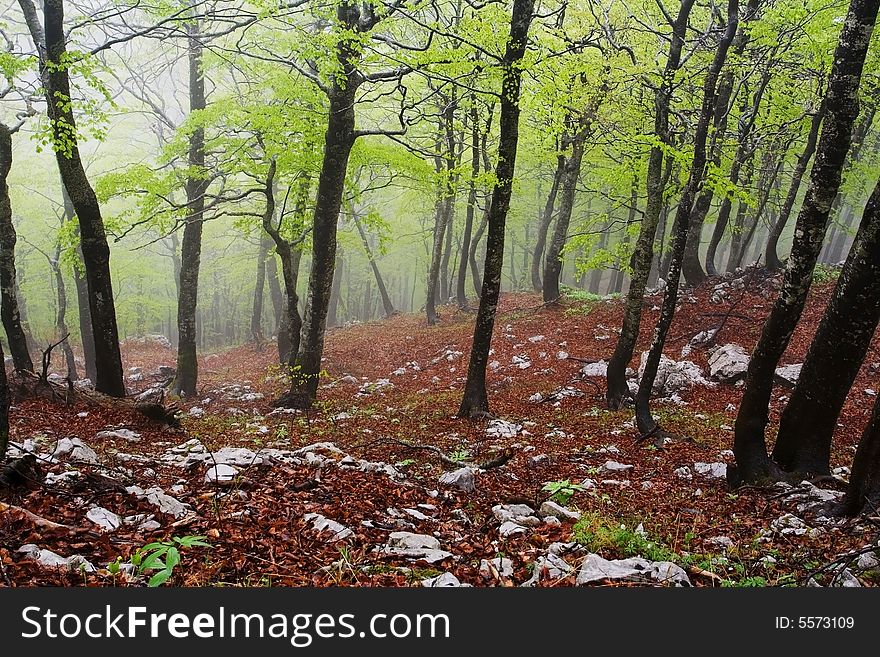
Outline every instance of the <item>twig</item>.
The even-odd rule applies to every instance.
[[[23,508],[2,502],[0,502],[0,512],[9,512],[23,517],[30,521],[35,525],[43,529],[54,530],[64,529],[65,530],[72,530],[73,528],[67,525],[56,523],[41,517]]]

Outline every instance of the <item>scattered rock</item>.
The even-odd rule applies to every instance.
[[[430,563],[441,561],[453,556],[450,552],[440,549],[440,543],[435,537],[407,532],[392,532],[389,536],[389,544],[376,550],[387,555],[402,557],[413,560],[423,560]]]
[[[59,440],[52,456],[55,460],[59,457],[66,456],[68,460],[77,461],[93,464],[98,464],[99,460],[96,452],[82,441],[80,438],[72,437]]]
[[[683,466],[673,470],[673,474],[679,478],[690,481],[693,477],[692,472],[688,466]]]
[[[711,350],[708,360],[710,378],[719,382],[731,384],[743,379],[747,370],[750,357],[740,345],[731,343]]]
[[[725,550],[733,548],[735,544],[732,539],[726,536],[717,536],[707,539],[706,542],[707,544],[715,547],[719,547],[725,549]]]
[[[501,419],[494,419],[489,422],[486,431],[487,436],[498,438],[514,438],[519,434],[522,429],[521,425]]]
[[[453,574],[448,572],[437,576],[423,580],[421,581],[422,586],[427,588],[450,587],[456,588],[463,587],[469,587],[470,585],[461,583]]]
[[[117,429],[112,429],[99,431],[96,435],[96,439],[121,439],[133,443],[140,442],[141,438],[141,434],[126,428],[119,428]]]
[[[771,530],[782,535],[793,535],[800,536],[806,534],[809,528],[804,521],[790,513],[787,513],[771,522],[770,527]]]
[[[514,573],[513,561],[505,557],[497,557],[490,560],[482,559],[480,563],[479,571],[482,576],[488,578],[493,576],[490,566],[490,563],[502,578],[510,578]]]
[[[546,500],[541,506],[539,510],[539,515],[543,517],[551,516],[567,522],[577,522],[581,516],[580,512],[573,511],[551,500]]]
[[[696,462],[694,465],[694,470],[697,474],[713,478],[726,479],[727,473],[727,465],[719,462],[709,463]]]
[[[239,473],[238,469],[230,465],[223,463],[219,463],[209,468],[205,475],[204,482],[214,484],[228,484],[234,482]]]
[[[331,536],[328,540],[332,542],[347,539],[355,533],[352,530],[339,523],[320,514],[314,513],[309,513],[304,516],[304,520],[311,522],[315,530],[320,533],[330,532]]]
[[[698,385],[710,387],[714,384],[703,377],[700,367],[691,361],[675,361],[665,356],[661,356],[652,390],[653,394],[660,396],[668,396],[691,388]],[[643,375],[647,360],[648,352],[642,352],[639,370],[639,378]]]
[[[581,586],[599,581],[606,580],[650,579],[662,583],[668,583],[677,586],[692,586],[685,571],[676,564],[666,561],[654,562],[641,558],[632,558],[620,560],[607,560],[595,554],[589,554],[583,563],[577,577],[577,585]]]
[[[122,519],[116,514],[102,507],[95,507],[86,512],[86,518],[106,531],[114,531],[122,525]]]
[[[95,568],[90,562],[80,555],[73,555],[69,557],[63,557],[47,549],[40,549],[36,544],[27,544],[20,547],[17,551],[27,557],[46,567],[57,568],[59,567],[71,572],[74,572],[82,570],[90,573],[95,572]]]
[[[581,376],[593,376],[606,377],[608,364],[605,360],[601,360],[595,363],[589,363],[584,365],[581,370]]]
[[[632,469],[635,467],[630,464],[625,464],[612,460],[608,460],[599,468],[603,471],[612,472],[620,472]]]
[[[190,506],[165,493],[160,487],[152,487],[145,490],[135,485],[125,488],[126,492],[135,495],[138,499],[142,499],[155,506],[163,513],[170,515],[176,518],[180,518],[188,514],[192,510]]]
[[[499,535],[503,538],[508,538],[519,534],[523,534],[527,532],[527,528],[524,526],[512,521],[505,521],[499,528]]]
[[[776,383],[785,387],[792,388],[796,385],[800,375],[802,367],[802,364],[792,364],[776,368],[775,373],[775,381]]]
[[[459,490],[466,493],[470,493],[475,491],[475,479],[473,469],[469,467],[464,467],[452,472],[443,473],[439,480],[440,484],[452,488]]]

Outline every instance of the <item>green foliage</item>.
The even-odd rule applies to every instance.
[[[819,284],[827,284],[837,280],[841,272],[840,267],[822,264],[817,264],[813,273],[813,282]]]
[[[212,545],[204,541],[205,536],[185,536],[183,537],[174,537],[169,541],[151,542],[137,549],[130,557],[130,561],[140,576],[154,570],[155,571],[148,581],[148,587],[159,587],[173,575],[174,570],[181,562],[180,550],[196,547],[212,547]]]
[[[545,482],[542,491],[549,493],[551,499],[563,506],[566,506],[575,493],[585,490],[584,485],[573,483],[568,479],[564,480]]]
[[[605,517],[595,512],[586,512],[573,528],[573,539],[590,551],[614,558],[625,558],[638,556],[657,561],[677,561],[678,557],[674,552],[660,542],[650,540],[645,534],[630,528],[625,524]]]

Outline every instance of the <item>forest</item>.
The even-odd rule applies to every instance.
[[[880,584],[880,158],[880,38],[874,31],[880,0],[0,0],[0,338],[0,586],[209,586],[556,587],[561,586],[868,587]]]

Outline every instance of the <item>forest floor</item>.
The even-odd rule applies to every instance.
[[[610,560],[637,556],[679,564],[695,586],[877,583],[876,561],[867,556],[839,561],[839,567],[821,569],[841,555],[877,543],[877,521],[825,518],[819,502],[842,492],[857,440],[870,412],[877,381],[877,343],[869,355],[840,420],[831,462],[840,476],[817,487],[728,490],[721,465],[732,461],[732,428],[741,390],[733,385],[696,385],[652,406],[666,430],[688,438],[656,448],[638,440],[631,409],[611,413],[604,408],[604,377],[583,375],[584,364],[610,357],[622,317],[622,301],[573,295],[557,307],[544,307],[534,293],[503,294],[488,375],[491,410],[503,422],[456,419],[465,374],[474,314],[444,306],[440,326],[428,328],[422,316],[408,315],[329,330],[319,405],[308,413],[273,410],[270,401],[284,390],[272,344],[260,351],[250,345],[201,357],[199,398],[183,402],[182,429],[163,428],[128,408],[77,401],[23,400],[11,408],[12,442],[47,457],[23,483],[0,493],[0,501],[36,514],[37,520],[12,509],[0,510],[0,586],[145,584],[146,578],[106,568],[119,557],[126,572],[131,554],[147,543],[201,535],[210,546],[185,548],[169,582],[184,586],[349,585],[411,586],[446,572],[474,586],[573,585],[593,553]],[[675,359],[696,333],[719,328],[714,344],[737,343],[751,351],[776,293],[776,279],[748,281],[744,292],[714,281],[684,294],[665,353]],[[124,343],[124,364],[130,371],[132,393],[145,389],[160,365],[174,365],[174,353],[156,342]],[[782,363],[801,363],[834,283],[815,284],[808,308]],[[453,460],[484,464],[503,453],[511,457],[502,465],[476,471],[472,492],[439,483],[440,476],[455,470],[435,452],[406,444],[435,446]],[[582,515],[577,524],[536,511],[554,490],[564,506]],[[638,353],[648,348],[661,297],[647,296]],[[768,435],[773,435],[788,388],[776,386]],[[708,347],[696,345],[687,357],[706,371]],[[633,580],[583,576],[581,580],[631,585]],[[63,439],[77,436],[94,454]],[[208,472],[232,479],[208,482]]]

